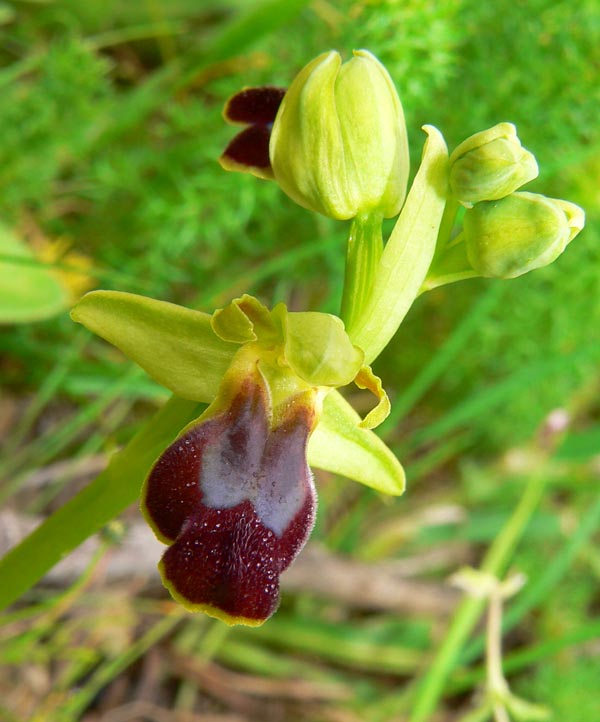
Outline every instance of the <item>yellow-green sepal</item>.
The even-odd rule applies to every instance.
[[[73,319],[118,348],[129,358],[141,366],[153,379],[184,399],[206,402],[212,401],[239,345],[225,341],[213,332],[210,315],[170,303],[128,293],[113,291],[94,291],[83,296],[70,313]]]
[[[361,418],[348,402],[336,391],[331,391],[325,399],[319,424],[311,436],[308,447],[308,460],[311,465],[349,478],[385,494],[397,496],[402,494],[405,488],[405,474],[402,466],[394,454],[375,433],[361,426]]]

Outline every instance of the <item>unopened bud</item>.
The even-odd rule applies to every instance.
[[[450,188],[453,196],[465,205],[469,207],[478,202],[496,200],[507,196],[538,175],[538,166],[534,155],[522,147],[513,124],[504,122],[473,135],[461,143],[450,156]]]
[[[350,219],[362,213],[379,212],[385,217],[392,217],[398,214],[405,198],[409,165],[406,128],[402,107],[392,80],[383,65],[368,51],[358,50],[349,62],[342,64],[339,53],[332,51],[315,58],[299,73],[286,93],[274,123],[270,143],[270,158],[275,178],[290,197],[304,207],[338,219]]]
[[[583,210],[575,204],[527,192],[519,192],[496,201],[481,202],[466,211],[464,219],[464,234],[468,259],[474,270],[484,277],[513,278],[553,262],[583,227],[585,218]]]

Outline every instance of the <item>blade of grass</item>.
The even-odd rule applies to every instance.
[[[552,561],[546,566],[545,571],[527,585],[504,615],[502,628],[505,633],[515,627],[529,611],[548,598],[551,591],[561,580],[571,567],[576,555],[597,529],[600,524],[600,495],[587,511],[580,521],[575,531],[571,534],[562,548],[552,557]],[[472,642],[465,650],[460,662],[467,663],[480,654],[484,647],[484,639],[480,638]]]
[[[466,449],[472,444],[472,434],[468,431],[459,433],[440,443],[431,449],[423,456],[418,457],[415,461],[407,463],[405,467],[407,478],[411,480],[412,485],[419,479],[431,474],[435,469],[452,459],[458,458],[458,455]]]
[[[235,289],[234,293],[238,293],[240,288],[245,288],[249,294],[260,283],[270,278],[275,278],[301,261],[321,254],[325,246],[329,245],[333,247],[339,245],[339,238],[332,236],[327,239],[319,239],[314,242],[302,244],[290,249],[286,252],[265,260],[249,269],[244,270],[242,265],[236,273],[224,275],[196,296],[195,302],[191,304],[194,308],[205,308],[213,306],[215,297],[221,297],[230,289]]]
[[[418,679],[409,722],[425,722],[431,718],[443,693],[448,677],[458,663],[463,645],[477,623],[486,605],[486,599],[467,596],[460,604],[453,618],[447,633],[434,659],[422,676]],[[542,468],[539,474],[531,476],[516,508],[487,552],[481,566],[482,570],[498,578],[502,577],[525,530],[540,501],[546,485],[546,476]]]
[[[539,385],[543,379],[553,375],[572,368],[573,363],[592,359],[600,357],[600,344],[593,342],[582,346],[571,354],[542,360],[533,364],[501,381],[484,389],[444,415],[439,421],[432,423],[412,436],[410,444],[412,448],[424,443],[435,440],[438,444],[442,437],[459,427],[464,425],[505,402],[511,395],[518,394],[519,390],[534,385]]]
[[[270,620],[269,624],[251,632],[253,641],[264,641],[272,645],[283,646],[287,649],[318,655],[322,660],[329,660],[349,668],[400,675],[415,671],[425,663],[425,655],[421,650],[399,646],[391,640],[383,641],[369,630],[340,624],[331,625],[315,620],[279,617]],[[240,629],[241,636],[246,638],[247,630]]]
[[[231,639],[220,648],[215,656],[218,661],[250,673],[275,678],[297,678],[314,681],[335,682],[347,681],[340,672],[324,667],[319,663],[312,664],[306,661],[299,660],[286,653],[276,653],[264,647],[238,640]]]
[[[77,329],[72,342],[65,352],[58,354],[54,367],[45,378],[42,384],[37,390],[36,394],[4,445],[2,458],[10,458],[29,432],[33,424],[52,399],[77,359],[81,357],[90,338],[89,334],[83,329]]]
[[[137,640],[123,653],[103,663],[92,675],[85,685],[75,692],[71,692],[68,700],[57,709],[53,710],[56,715],[55,719],[73,721],[81,719],[81,715],[100,692],[105,687],[122,672],[174,629],[186,613],[183,609],[174,606],[171,613],[161,617],[142,637]],[[42,711],[42,716],[38,716],[31,722],[44,722],[48,719]]]
[[[228,58],[237,57],[241,55],[261,38],[279,29],[288,23],[308,4],[310,0],[265,0],[238,14],[220,33],[216,34],[211,42],[198,54],[187,63],[187,68],[175,84],[173,91],[177,92],[190,85],[206,67],[222,61]]]
[[[4,581],[0,587],[0,609],[4,609],[34,585],[50,568],[92,534],[109,522],[137,499],[142,483],[152,464],[163,449],[171,442],[182,427],[198,415],[200,405],[173,396],[158,413],[144,426],[127,446],[113,457],[107,469],[88,486],[53,514],[0,561],[0,578]]]
[[[6,461],[2,470],[2,476],[9,480],[0,491],[0,502],[4,500],[18,488],[22,478],[22,474],[31,462],[35,461],[36,466],[42,466],[66,447],[91,423],[101,416],[109,405],[119,397],[122,391],[131,381],[143,373],[137,366],[129,365],[119,379],[105,390],[98,398],[86,406],[81,407],[77,413],[66,421],[55,425],[48,430]]]

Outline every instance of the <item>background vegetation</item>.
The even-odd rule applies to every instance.
[[[422,123],[438,125],[451,148],[472,133],[504,120],[516,122],[523,144],[537,155],[542,173],[531,189],[583,205],[589,225],[554,265],[510,282],[475,281],[433,291],[420,299],[376,367],[395,404],[383,432],[408,469],[407,495],[392,502],[342,479],[319,475],[320,515],[309,556],[322,568],[359,576],[371,568],[386,585],[378,603],[358,588],[345,599],[302,578],[290,581],[279,614],[260,630],[229,629],[208,619],[178,613],[152,575],[112,579],[110,561],[140,521],[136,509],[106,532],[80,578],[72,569],[37,589],[3,619],[0,642],[0,719],[27,720],[291,721],[375,722],[402,719],[410,708],[414,684],[442,641],[457,597],[445,579],[465,563],[477,564],[504,525],[533,475],[545,478],[544,496],[509,564],[528,575],[528,586],[507,605],[506,670],[515,691],[548,706],[555,722],[599,719],[599,593],[600,359],[600,24],[597,1],[365,0],[219,0],[103,0],[7,0],[0,3],[0,236],[15,237],[35,254],[29,260],[0,240],[0,290],[40,263],[51,268],[65,290],[60,313],[30,323],[0,325],[3,544],[32,517],[50,512],[102,468],[109,454],[128,440],[167,395],[114,350],[69,321],[67,306],[85,290],[98,287],[138,292],[210,311],[244,291],[293,307],[338,311],[346,227],[297,208],[274,184],[223,172],[215,161],[233,133],[220,116],[226,98],[244,85],[287,84],[303,63],[325,49],[370,48],[387,66],[402,96],[415,168],[423,144]],[[482,680],[481,629],[476,630],[438,705],[437,720],[466,720]]]

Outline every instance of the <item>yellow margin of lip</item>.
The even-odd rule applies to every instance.
[[[195,604],[191,602],[177,591],[173,585],[166,577],[164,569],[163,561],[161,560],[158,565],[159,570],[163,584],[167,589],[173,598],[184,607],[187,611],[196,613],[201,612],[219,620],[230,626],[239,625],[243,625],[253,627],[261,626],[267,619],[255,619],[238,616],[233,616],[212,605],[206,604]]]
[[[140,510],[145,520],[152,530],[158,540],[165,545],[170,545],[174,543],[175,539],[170,538],[162,534],[152,518],[147,508],[145,500],[146,498],[146,488],[148,477],[147,477],[144,482],[142,489],[141,496]]]

